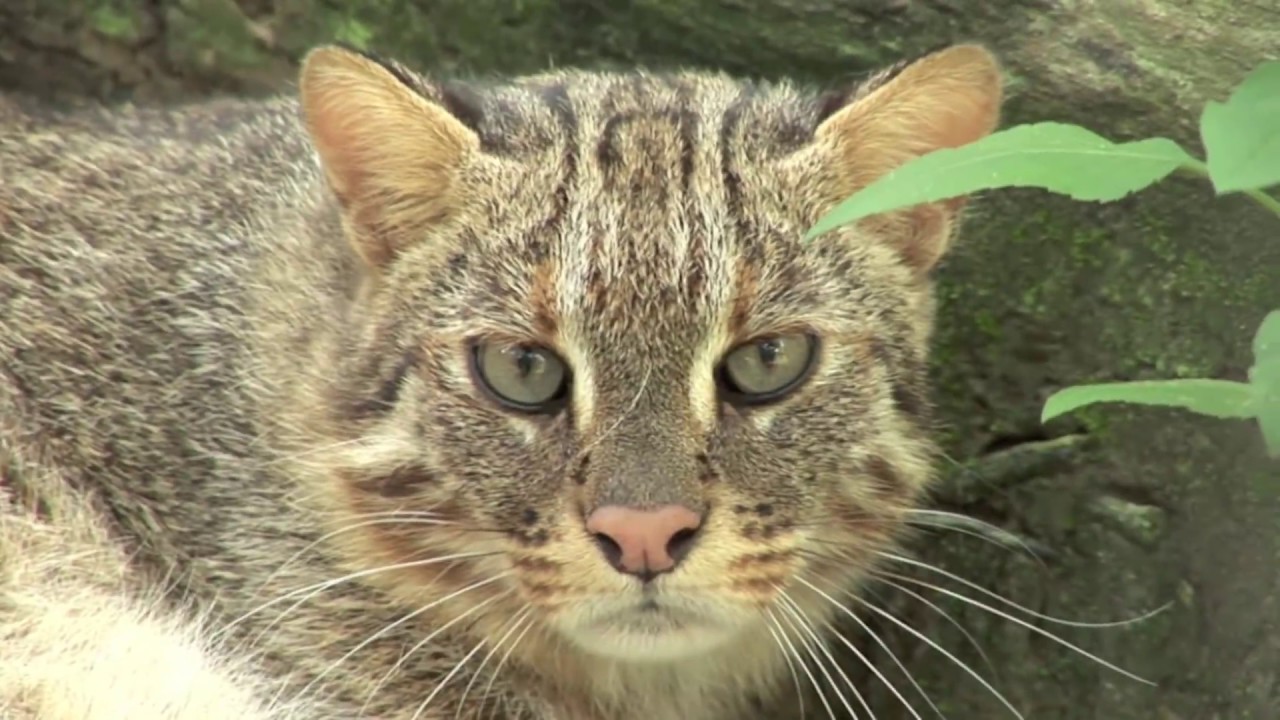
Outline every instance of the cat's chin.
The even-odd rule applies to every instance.
[[[715,612],[704,603],[644,600],[603,602],[580,614],[569,624],[561,623],[561,631],[577,646],[592,655],[618,660],[649,662],[662,662],[692,658],[712,652],[726,645],[743,631],[742,625],[731,620],[733,613]]]

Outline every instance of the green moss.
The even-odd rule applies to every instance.
[[[370,40],[374,37],[374,31],[370,26],[355,18],[339,17],[333,25],[332,35],[335,40],[362,49],[368,49]]]
[[[128,42],[135,41],[140,38],[140,28],[136,14],[136,9],[126,2],[122,8],[119,3],[109,2],[104,2],[92,7],[89,12],[88,19],[89,25],[95,32],[110,38]]]
[[[182,0],[167,15],[171,46],[175,48],[175,52],[197,67],[234,73],[270,68],[272,58],[252,31],[250,21],[232,0]]]

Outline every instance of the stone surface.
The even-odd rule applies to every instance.
[[[918,557],[1043,615],[1092,622],[1122,621],[1167,605],[1165,612],[1139,623],[1101,628],[1065,626],[1036,618],[944,576],[903,566],[890,568],[1023,619],[1024,626],[926,586],[910,585],[934,607],[887,585],[871,595],[987,680],[1025,716],[1046,720],[1174,720],[1274,718],[1280,697],[1280,466],[1265,460],[1256,428],[1245,422],[1205,421],[1176,411],[1117,407],[1090,409],[1043,427],[1038,420],[1042,400],[1056,388],[1082,381],[1192,376],[1243,379],[1253,330],[1267,311],[1280,306],[1280,222],[1240,197],[1215,198],[1203,181],[1179,178],[1110,206],[1078,204],[1032,191],[995,192],[976,206],[961,245],[940,270],[942,301],[935,370],[950,460],[939,507],[986,520],[1006,532],[981,534],[967,526],[927,529],[913,545]],[[1164,134],[1194,148],[1198,110],[1207,99],[1220,98],[1253,66],[1276,53],[1280,14],[1273,0],[740,0],[393,0],[346,4],[310,0],[6,0],[0,4],[0,87],[63,96],[173,98],[217,92],[261,92],[289,86],[298,55],[314,42],[336,39],[377,49],[439,73],[521,72],[568,64],[719,67],[736,73],[834,83],[889,61],[959,39],[985,41],[1005,58],[1012,81],[1008,122],[1055,120],[1080,123],[1118,140]],[[868,621],[948,718],[1013,717],[991,691],[921,640],[867,611]],[[924,716],[932,713],[885,652],[854,624],[849,635]],[[912,717],[877,678],[863,673],[867,699],[881,719]],[[1054,633],[1086,651],[1160,684],[1155,689],[1114,672],[1031,629]],[[811,703],[809,717],[826,716],[821,704]]]

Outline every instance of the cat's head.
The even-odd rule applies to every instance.
[[[602,656],[657,659],[692,655],[768,624],[785,603],[850,589],[893,541],[931,477],[925,363],[933,309],[928,275],[950,242],[962,203],[951,200],[874,218],[806,242],[805,230],[846,196],[920,153],[975,141],[997,125],[1001,72],[985,49],[958,46],[891,69],[845,92],[821,94],[697,73],[671,75],[556,73],[488,87],[436,83],[398,66],[334,47],[312,52],[300,84],[306,125],[361,270],[347,317],[335,318],[342,356],[326,395],[336,459],[331,481],[343,508],[343,538],[364,565],[399,567],[370,576],[407,604],[445,597],[454,614],[482,606],[471,619],[525,617],[542,628]]]

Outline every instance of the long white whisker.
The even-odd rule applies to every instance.
[[[890,553],[876,552],[881,557],[923,569],[941,575],[1038,619],[1058,625],[1081,628],[1100,629],[1121,627],[1144,621],[1168,609],[1173,603],[1168,603],[1163,606],[1132,619],[1100,623],[1073,621],[1053,617],[1037,612],[1004,597],[958,575],[926,563]],[[924,584],[911,578],[893,573],[882,573],[889,576]]]
[[[455,713],[455,720],[460,719],[463,708],[471,690],[475,683],[480,677],[488,663],[496,653],[514,633],[519,630],[525,620],[532,611],[532,606],[527,604],[506,623],[507,629],[491,647],[489,651],[481,661],[479,666],[464,689]]]
[[[512,589],[498,595],[493,596],[482,601],[438,627],[428,634],[400,656],[397,660],[384,674],[367,696],[364,706],[367,706],[372,699],[395,674],[416,652],[424,647],[434,639],[454,625],[465,620],[489,605],[512,594]]]
[[[960,632],[978,653],[989,670],[995,673],[995,668],[989,657],[973,635],[969,632],[952,616],[937,604],[913,590],[879,575],[877,580],[917,600],[941,616]]]
[[[863,697],[819,635],[813,630],[802,609],[785,591],[778,589],[780,602],[785,609],[789,609],[802,631],[810,637],[811,643],[810,648],[816,646],[829,661],[831,665],[854,695],[871,720],[874,720],[874,713],[868,705]],[[830,674],[823,670],[829,681],[846,709],[854,720],[859,717],[839,690]],[[820,670],[823,665],[819,662]]]
[[[878,668],[860,651],[831,623],[827,621],[826,626],[830,633],[844,644],[899,700],[916,720],[923,720],[914,708]],[[911,676],[905,667],[880,639],[870,629],[867,625],[857,618],[855,613],[855,618],[860,626],[884,648],[903,671],[915,687],[932,707],[938,711],[928,697]],[[830,602],[835,603],[835,600],[802,577],[797,577],[796,580],[822,596]]]
[[[260,585],[254,596],[267,587],[280,573],[303,555],[323,543],[341,534],[370,526],[384,524],[413,524],[451,526],[459,524],[452,521],[440,520],[438,515],[417,511],[402,512],[398,511],[388,511],[380,513],[373,513],[363,516],[369,519],[331,531],[314,540],[296,552],[274,569]]]
[[[1013,533],[981,520],[960,514],[933,510],[912,510],[911,515],[923,516],[923,519],[907,519],[908,524],[918,526],[947,530],[970,536],[997,547],[1010,551],[1014,545],[1042,567],[1047,568],[1042,557],[1023,539]]]
[[[841,704],[852,716],[853,720],[858,720],[856,715],[828,670],[804,633],[802,628],[792,616],[795,612],[783,604],[779,606],[785,612],[782,617],[796,634],[809,658],[816,664],[819,672],[827,681],[830,687],[835,693]],[[827,707],[831,720],[835,720],[834,708],[827,704],[824,696],[824,703]]]
[[[1134,680],[1155,687],[1156,683],[1141,677],[1107,661],[1052,633],[1037,627],[1023,620],[1003,611],[981,602],[930,583],[900,575],[893,575],[896,579],[926,587],[1015,623],[1076,652],[1111,670]]]
[[[220,628],[215,635],[220,637],[248,618],[268,608],[302,594],[305,596],[271,622],[258,635],[259,637],[283,617],[306,601],[323,591],[344,583],[385,572],[420,567],[457,560],[495,555],[496,552],[475,552],[471,553],[461,553],[445,556],[397,563],[359,571],[291,591],[258,606]]]
[[[892,622],[947,658],[958,667],[963,670],[976,680],[995,697],[1016,717],[1020,720],[1025,720],[1024,716],[1001,694],[988,681],[962,661],[937,643],[888,612],[866,601],[854,594],[849,594],[851,599]],[[848,616],[860,622],[854,613],[840,603],[821,591],[813,588],[842,612]]]
[[[487,639],[482,637],[468,653],[464,655],[435,687],[419,706],[410,720],[417,720],[426,710],[438,695],[466,665],[473,656],[487,644]],[[462,703],[459,703],[459,711]]]
[[[771,609],[765,609],[780,633],[780,636],[798,662],[801,670],[808,678],[820,701],[828,713],[829,718],[835,720],[835,712],[822,690],[821,685],[813,674],[792,642]]]
[[[767,618],[766,627],[781,651],[792,676],[796,692],[799,713],[799,717],[803,720],[806,718],[806,714],[804,704],[804,692],[799,679],[799,675],[796,668],[795,662],[782,641],[780,634],[780,629],[776,629],[776,623]]]
[[[512,654],[529,631],[538,625],[531,612],[524,627],[515,638],[502,656],[490,677],[480,703],[474,718],[480,718],[483,710],[489,699],[494,684]],[[499,710],[499,705],[495,702],[494,713]]]
[[[460,595],[496,582],[504,577],[505,573],[469,585],[439,598],[407,614],[395,621],[386,625],[347,652],[308,682],[297,695],[302,696],[332,671],[363,649],[403,624]]]

